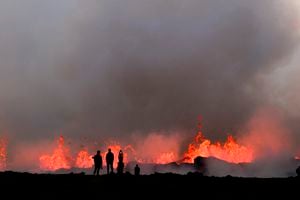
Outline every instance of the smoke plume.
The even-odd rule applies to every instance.
[[[202,115],[206,137],[216,140],[224,140],[228,133],[237,134],[256,112],[260,107],[274,107],[282,112],[284,126],[289,127],[291,142],[300,141],[298,120],[300,115],[297,74],[299,70],[298,62],[299,46],[300,4],[295,0],[212,0],[172,0],[167,1],[155,0],[93,0],[89,1],[69,0],[40,1],[36,0],[5,0],[0,2],[0,129],[9,135],[11,143],[9,152],[16,153],[17,141],[24,141],[28,144],[52,138],[62,133],[71,138],[88,138],[101,141],[106,138],[117,138],[121,140],[130,140],[133,133],[139,133],[141,137],[147,138],[148,134],[154,132],[165,133],[182,132],[182,138],[191,139],[194,135],[198,116]]]

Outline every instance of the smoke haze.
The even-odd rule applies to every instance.
[[[13,140],[10,147],[24,140],[28,143],[39,140],[52,139],[60,133],[72,138],[119,138],[123,140],[130,138],[133,133],[144,137],[153,132],[165,133],[180,132],[188,138],[192,138],[195,133],[195,127],[199,114],[203,117],[204,131],[207,138],[224,140],[229,132],[234,134],[242,130],[257,110],[263,107],[273,107],[281,111],[283,118],[282,123],[289,128],[289,135],[295,143],[300,140],[299,133],[300,102],[298,73],[300,69],[298,64],[299,46],[300,7],[296,0],[213,0],[163,0],[91,0],[87,1],[71,0],[60,1],[18,0],[0,1],[0,129]]]

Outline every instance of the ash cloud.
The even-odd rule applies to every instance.
[[[146,133],[163,130],[181,130],[193,135],[198,115],[203,115],[205,132],[209,139],[224,139],[228,132],[234,133],[250,118],[258,107],[270,103],[268,92],[260,88],[268,87],[269,81],[258,81],[258,75],[271,74],[288,60],[298,45],[299,35],[299,10],[294,1],[247,0],[208,0],[166,1],[154,0],[150,1],[142,0],[60,1],[42,2],[35,0],[23,1],[12,0],[0,2],[0,91],[0,127],[19,139],[34,140],[38,138],[52,138],[53,134],[63,132],[67,135],[75,138],[81,136],[105,138],[110,137],[127,138],[133,132]]]

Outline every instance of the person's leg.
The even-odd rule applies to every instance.
[[[97,167],[97,175],[99,175],[99,173],[100,167]]]
[[[107,164],[107,174],[109,174],[109,164]]]
[[[96,168],[97,170],[96,166],[95,166],[93,174],[94,176],[96,173]]]
[[[111,173],[113,173],[113,162],[110,167],[111,167]]]

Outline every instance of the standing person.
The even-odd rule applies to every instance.
[[[99,175],[100,168],[101,170],[102,168],[102,163],[103,165],[102,157],[100,153],[100,150],[98,150],[96,155],[95,155],[92,157],[94,161],[94,170],[93,174],[95,175]]]
[[[118,156],[118,160],[117,173],[119,174],[123,174],[124,166],[123,159],[124,157],[123,152],[124,151],[120,150]]]
[[[134,174],[137,176],[141,175],[140,174],[140,168],[137,163],[134,169],[135,174],[134,172]]]
[[[124,157],[123,152],[124,151],[120,150],[118,155],[118,159],[120,163],[123,163],[123,159]]]
[[[112,153],[110,148],[109,147],[108,152],[106,155],[106,160],[107,170],[107,174],[109,174],[109,169],[111,169],[111,173],[113,173],[113,166],[114,156],[113,151]]]

